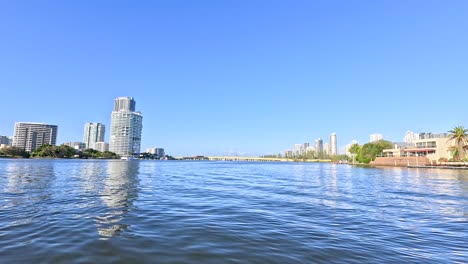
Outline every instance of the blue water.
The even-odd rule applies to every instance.
[[[357,168],[346,165],[303,163],[252,163],[230,162],[47,160],[6,160],[0,160],[0,262],[5,263],[403,263],[468,263],[468,171],[393,168]]]

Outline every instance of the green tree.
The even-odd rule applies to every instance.
[[[8,147],[0,149],[0,156],[13,157],[18,157],[29,158],[29,153],[18,147]]]
[[[363,145],[360,150],[356,158],[360,162],[365,163],[369,163],[374,160],[378,156],[382,154],[384,149],[388,149],[393,147],[392,143],[388,141],[384,140],[380,140],[376,142],[370,142]]]
[[[356,143],[352,145],[351,146],[348,151],[352,154],[353,163],[355,162],[356,156],[360,153],[361,149],[361,146],[358,144]]]
[[[464,158],[465,154],[465,149],[467,148],[468,136],[468,129],[466,129],[462,126],[457,126],[453,129],[448,131],[449,135],[447,136],[449,137],[448,141],[455,143],[454,150],[454,157],[456,160],[460,160]]]
[[[55,146],[44,144],[46,145],[42,145],[31,153],[31,156],[36,157],[61,158],[71,158],[76,154],[76,150],[74,148],[65,145]]]

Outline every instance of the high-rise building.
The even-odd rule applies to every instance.
[[[140,112],[135,112],[135,107],[136,103],[132,97],[120,97],[115,99],[114,107],[114,111],[112,111],[111,120],[109,150],[121,156],[128,156],[140,152],[142,128],[142,121],[143,117]]]
[[[308,151],[310,144],[311,143],[306,142],[304,143],[303,144],[303,151],[306,152]]]
[[[419,134],[415,133],[411,131],[407,131],[405,135],[404,140],[405,143],[409,143],[411,144],[415,142],[415,141],[419,139]]]
[[[323,150],[324,154],[329,155],[330,155],[330,144],[328,143],[324,143],[323,146]]]
[[[33,151],[39,147],[46,144],[51,145],[56,145],[57,133],[58,127],[55,125],[50,125],[41,123],[37,123],[17,122],[15,124],[13,146],[21,148],[27,151]]]
[[[337,137],[336,133],[332,133],[330,136],[330,155],[338,155],[337,144]]]
[[[286,150],[285,153],[285,158],[292,158],[293,156],[293,151],[291,150]]]
[[[303,148],[302,144],[294,144],[294,155],[297,156],[302,155],[302,146]]]
[[[377,134],[377,133],[375,134],[371,134],[370,137],[370,142],[375,142],[383,139],[383,135],[381,134]]]
[[[95,143],[98,142],[104,142],[105,132],[105,127],[103,124],[99,123],[86,123],[84,129],[84,134],[83,141],[85,145],[85,148],[91,149],[95,149]]]
[[[136,103],[134,99],[131,97],[119,97],[114,100],[114,111],[116,111],[117,112],[122,110],[125,111],[135,112]]]
[[[319,139],[315,140],[315,144],[314,147],[317,154],[322,153],[324,150],[323,140],[321,138],[317,138]]]

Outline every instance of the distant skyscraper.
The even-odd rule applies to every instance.
[[[305,154],[309,152],[310,150],[310,143],[306,142],[304,143],[303,144],[302,149]]]
[[[45,144],[52,145],[56,145],[57,133],[58,127],[55,125],[51,125],[40,123],[35,123],[17,122],[15,124],[13,146],[21,148],[27,151],[32,151]]]
[[[135,106],[136,104],[133,98],[129,97],[120,97],[115,99],[114,108],[111,117],[111,124],[109,148],[110,151],[122,156],[127,156],[135,153],[139,153],[140,151],[142,128],[142,114],[139,112],[135,112]]]
[[[404,140],[405,143],[409,143],[411,144],[415,142],[415,140],[418,140],[419,138],[419,134],[415,133],[411,131],[407,131],[405,135]]]
[[[329,143],[324,143],[323,146],[323,150],[324,154],[325,154],[329,155],[330,153],[330,147]]]
[[[371,134],[370,137],[370,142],[375,142],[383,139],[383,135],[381,134],[377,134],[377,133],[375,134]]]
[[[323,140],[321,138],[317,138],[319,139],[315,140],[315,150],[317,154],[322,153],[324,150]]]
[[[338,155],[337,144],[337,137],[336,133],[332,133],[330,136],[330,155]]]
[[[94,149],[95,149],[95,143],[98,142],[102,142],[104,141],[105,133],[105,127],[103,124],[99,123],[86,123],[84,129],[84,134],[83,141],[85,145],[85,148]]]
[[[294,144],[294,155],[302,155],[302,147],[304,147],[300,144]]]

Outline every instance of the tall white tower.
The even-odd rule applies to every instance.
[[[330,136],[330,155],[338,155],[337,146],[337,137],[336,133],[332,133]]]
[[[105,127],[103,124],[99,123],[86,123],[84,129],[84,137],[83,142],[85,143],[85,147],[87,148],[96,149],[96,145],[95,147],[96,142],[102,142],[104,141],[105,131]]]
[[[111,120],[109,151],[113,152],[121,156],[129,156],[136,153],[140,153],[141,138],[142,130],[142,121],[143,117],[141,113],[135,111],[135,100],[131,97],[119,97],[115,99],[114,107],[114,111],[112,111]]]

